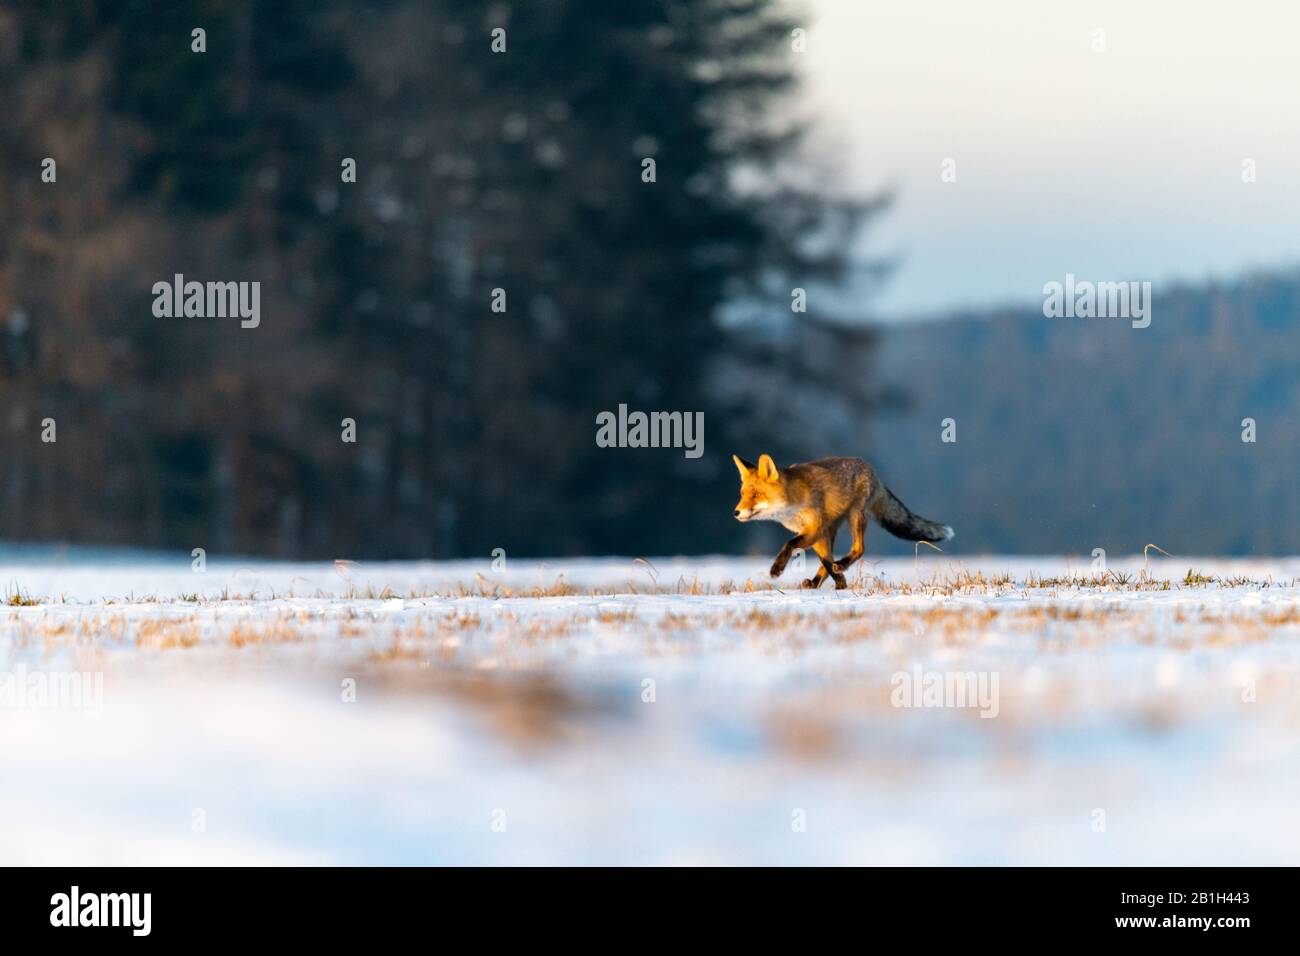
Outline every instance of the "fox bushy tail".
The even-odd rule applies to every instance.
[[[935,542],[950,539],[954,536],[953,528],[923,518],[913,513],[891,492],[885,487],[883,499],[870,510],[872,515],[883,528],[893,535],[905,540]]]

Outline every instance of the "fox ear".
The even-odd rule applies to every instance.
[[[746,461],[738,456],[733,454],[733,460],[738,470],[742,480],[748,477],[756,466],[751,462]]]
[[[772,481],[778,477],[778,470],[772,458],[768,454],[764,454],[759,457],[758,468],[759,476],[765,480]]]

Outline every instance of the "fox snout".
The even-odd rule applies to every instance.
[[[763,500],[753,500],[748,504],[742,499],[733,512],[735,518],[740,521],[759,520],[770,510],[771,503]]]

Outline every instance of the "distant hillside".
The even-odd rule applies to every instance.
[[[1134,330],[1126,320],[1045,318],[1039,305],[882,331],[875,380],[909,395],[908,408],[876,417],[868,453],[900,497],[919,513],[953,524],[959,533],[949,552],[1090,553],[1094,547],[1130,554],[1152,541],[1174,554],[1300,554],[1300,272],[1254,277],[1233,284],[1155,289],[1151,327]],[[879,530],[871,550],[911,551]],[[1243,444],[1241,421],[1248,416],[1257,422],[1257,442]],[[956,443],[941,442],[941,420],[956,420]]]

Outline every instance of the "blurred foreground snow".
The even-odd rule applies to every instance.
[[[54,864],[864,863],[1295,864],[1300,846],[1300,561],[1153,560],[1144,590],[1132,590],[1143,563],[1111,564],[1127,584],[1026,586],[1026,581],[1092,574],[1088,561],[1057,558],[887,560],[862,567],[855,591],[800,591],[793,571],[772,591],[761,559],[512,561],[499,573],[486,562],[374,564],[220,564],[194,574],[187,556],[0,554],[0,583],[18,603],[0,609],[0,746],[0,862]],[[899,707],[895,690],[918,674],[996,683],[996,716],[975,706]],[[19,680],[53,683],[74,673],[102,674],[102,698],[52,706],[12,696]]]

